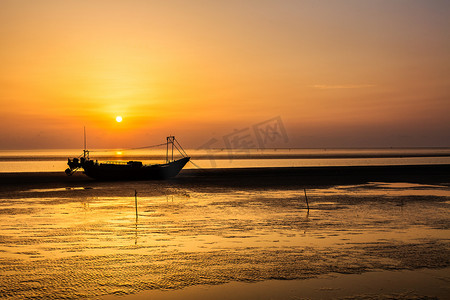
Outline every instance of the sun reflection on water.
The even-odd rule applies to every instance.
[[[18,197],[0,199],[0,251],[2,255],[2,271],[11,274],[9,285],[17,287],[23,273],[30,274],[38,282],[45,282],[42,266],[52,273],[65,278],[70,274],[78,279],[70,279],[86,285],[86,295],[90,297],[113,292],[116,285],[95,270],[99,268],[105,272],[104,266],[123,271],[122,275],[114,273],[119,279],[133,278],[165,288],[170,288],[157,269],[170,277],[179,272],[197,276],[192,266],[205,263],[204,270],[216,274],[216,267],[228,269],[222,275],[230,276],[237,271],[242,277],[245,272],[245,263],[234,265],[235,260],[253,260],[250,264],[261,271],[276,266],[280,271],[284,270],[295,277],[296,272],[289,271],[291,267],[303,268],[300,261],[313,258],[345,268],[345,264],[359,264],[350,257],[357,257],[371,245],[388,248],[397,244],[420,243],[431,240],[447,241],[450,233],[443,220],[447,219],[449,190],[443,186],[377,183],[362,185],[306,190],[310,204],[309,213],[306,209],[303,189],[293,190],[245,190],[217,189],[213,193],[162,187],[158,184],[134,183],[98,184],[87,187],[35,188],[25,191]],[[96,279],[91,284],[84,280],[84,269],[79,267],[83,261]],[[361,261],[369,259],[369,263],[391,266],[395,263],[391,259],[365,258]],[[214,277],[204,274],[205,281],[211,283],[223,277]],[[100,293],[95,283],[103,280],[106,286]],[[292,266],[285,263],[293,254],[297,257]],[[134,189],[138,189],[137,216],[134,195]],[[322,272],[323,263],[317,262],[315,272]],[[331,257],[340,257],[341,262],[330,262]],[[135,287],[123,289],[125,294],[130,293]],[[58,288],[58,282],[50,282],[53,289]],[[129,196],[123,196],[123,190],[130,190]],[[259,280],[260,276],[252,275],[253,280]],[[64,265],[65,270],[60,269],[57,265]],[[189,284],[189,280],[179,284]],[[0,290],[8,288],[0,285]],[[411,195],[417,198],[404,198]]]

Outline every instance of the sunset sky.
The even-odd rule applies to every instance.
[[[280,117],[289,141],[280,141],[279,147],[450,147],[450,1],[415,0],[339,1],[288,1],[244,0],[230,1],[70,0],[0,0],[0,149],[82,148],[83,144],[83,125],[87,128],[89,146],[93,148],[122,148],[161,143],[169,133],[175,135],[186,148],[197,148],[212,139],[218,140],[216,146],[224,145],[223,137],[237,130],[242,130],[275,117]],[[122,122],[116,122],[116,116],[122,116]]]

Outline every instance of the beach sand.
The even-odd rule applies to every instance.
[[[93,181],[79,173],[69,178],[62,173],[30,173],[0,174],[0,298],[15,299],[37,298],[104,299],[224,299],[381,298],[415,299],[420,298],[443,298],[449,294],[450,242],[450,198],[449,165],[431,166],[340,167],[185,170],[176,178],[166,181],[110,182]],[[308,199],[309,211],[305,199],[305,190]]]

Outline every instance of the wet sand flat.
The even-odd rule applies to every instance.
[[[315,278],[299,280],[270,280],[253,283],[234,282],[215,286],[202,285],[194,286],[179,290],[151,290],[128,296],[122,296],[123,300],[141,300],[146,299],[169,300],[177,299],[196,300],[214,299],[218,300],[233,299],[259,299],[263,300],[276,299],[447,299],[450,292],[448,281],[449,268],[442,269],[428,269],[393,271],[377,271],[360,274],[328,274]],[[103,300],[113,300],[118,298],[114,296],[104,296]]]
[[[388,298],[441,297],[448,291],[450,256],[449,242],[450,234],[450,189],[446,165],[436,168],[414,167],[421,175],[394,169],[365,169],[357,174],[355,169],[334,169],[340,176],[320,170],[308,174],[296,169],[247,170],[221,170],[186,172],[171,181],[97,182],[79,175],[67,178],[55,173],[37,174],[2,174],[0,186],[0,297],[14,299],[37,298],[58,299],[63,298],[80,299],[115,298],[119,296],[132,299],[151,295],[155,299],[167,297],[185,298],[193,292],[195,296],[206,288],[205,299],[219,291],[245,295],[257,295],[254,287],[275,291],[285,287],[286,293],[277,293],[274,298],[323,298],[373,296],[384,290],[383,295]],[[428,277],[429,287],[403,289],[428,269],[434,274]],[[332,291],[340,281],[366,283],[367,289]],[[371,276],[377,272],[393,272],[402,276],[393,276],[390,282]],[[379,290],[368,288],[373,280],[379,282]],[[305,205],[305,188],[310,209]],[[296,289],[285,284],[306,287]]]

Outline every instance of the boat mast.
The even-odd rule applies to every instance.
[[[166,163],[170,163],[168,162],[173,161],[173,153],[174,143],[175,137],[173,136],[169,136],[165,139],[167,139],[166,148]],[[171,161],[169,158],[169,152],[168,154],[169,148],[169,142],[171,145]]]
[[[89,160],[89,152],[86,148],[86,129],[84,125],[84,144],[83,157],[86,158],[86,155]]]

